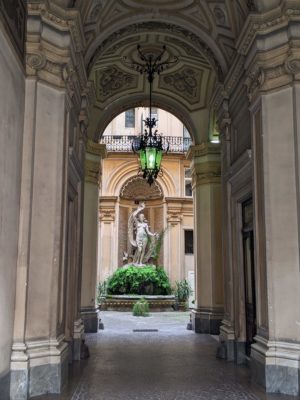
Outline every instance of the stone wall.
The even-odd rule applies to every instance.
[[[24,108],[25,81],[22,67],[1,25],[0,26],[0,106],[2,113],[0,124],[0,239],[1,246],[0,251],[1,255],[0,262],[0,352],[0,386],[2,392],[2,379],[9,385],[7,376],[10,364],[10,355],[12,343],[14,316],[18,238],[20,195],[20,177],[21,169]]]

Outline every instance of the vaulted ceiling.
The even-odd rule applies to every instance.
[[[166,59],[172,59],[175,55],[180,60],[155,79],[153,100],[156,105],[173,113],[185,123],[196,140],[197,132],[202,132],[200,136],[207,134],[209,117],[208,106],[215,83],[224,79],[235,54],[235,43],[249,12],[253,10],[254,2],[246,0],[76,0],[76,6],[81,8],[87,45],[85,56],[85,60],[89,77],[95,84],[95,106],[91,116],[90,130],[95,137],[99,136],[113,117],[127,108],[140,105],[147,105],[148,99],[146,78],[129,68],[123,60],[124,57],[137,61],[138,57],[136,48],[138,43],[146,51],[158,55],[163,45],[167,46]]]

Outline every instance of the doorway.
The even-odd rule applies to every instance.
[[[245,299],[246,336],[246,346],[245,350],[248,357],[250,357],[251,351],[251,345],[254,341],[257,330],[256,313],[256,304],[255,281],[254,254],[253,220],[253,204],[252,198],[245,201],[242,205],[242,216],[243,226],[242,230],[243,242],[243,257],[244,277]]]

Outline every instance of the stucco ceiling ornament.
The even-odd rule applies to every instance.
[[[122,90],[127,90],[136,87],[137,83],[137,76],[126,72],[115,66],[111,66],[113,67],[100,69],[96,71],[96,95],[98,100],[102,101],[118,92]]]
[[[178,71],[171,74],[166,75],[160,79],[160,87],[166,89],[173,90],[189,101],[194,102],[199,100],[199,94],[200,92],[202,72],[193,68],[185,66]]]
[[[263,85],[265,80],[265,73],[263,69],[261,68],[257,68],[257,69],[249,74],[245,82],[245,83],[247,87],[247,95],[250,102],[252,101],[259,90]]]

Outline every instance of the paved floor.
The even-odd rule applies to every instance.
[[[85,361],[75,363],[69,385],[62,396],[43,396],[38,399],[77,400],[255,400],[279,400],[296,399],[295,397],[275,395],[265,395],[261,389],[250,382],[248,367],[237,366],[215,358],[217,341],[209,335],[199,335],[185,329],[189,318],[189,313],[154,313],[148,317],[133,317],[130,313],[108,312],[102,312],[101,317],[106,329],[96,334],[87,335],[87,342],[89,346],[91,357]],[[133,329],[157,329],[157,332],[133,332]]]

